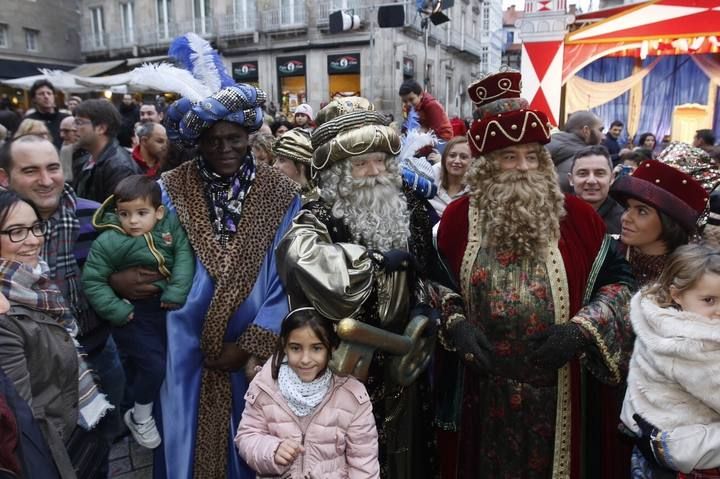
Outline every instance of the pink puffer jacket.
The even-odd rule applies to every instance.
[[[312,414],[305,430],[301,426],[299,420],[289,408],[271,374],[271,362],[268,361],[252,382],[245,396],[246,406],[234,441],[242,458],[257,472],[259,477],[279,477],[283,479],[368,479],[379,478],[378,438],[370,400],[364,385],[352,377],[340,377],[334,374],[330,391]],[[305,450],[289,467],[276,464],[274,460],[275,452],[282,440],[289,438],[304,445]]]

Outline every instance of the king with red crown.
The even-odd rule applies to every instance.
[[[529,108],[527,101],[520,97],[521,73],[508,71],[490,75],[470,85],[468,92],[480,114],[467,133],[474,160],[467,179],[471,193],[449,205],[438,228],[438,247],[455,279],[466,306],[466,316],[451,316],[440,328],[444,346],[464,365],[464,373],[457,385],[455,416],[445,407],[446,425],[457,426],[458,436],[448,436],[443,451],[455,451],[445,458],[446,477],[539,478],[584,476],[584,410],[587,406],[581,388],[589,377],[606,384],[620,383],[629,356],[632,337],[623,313],[630,297],[633,280],[627,263],[616,253],[601,218],[583,200],[561,194],[552,160],[543,145],[550,141],[550,126],[546,114]]]

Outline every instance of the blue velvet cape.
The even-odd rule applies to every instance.
[[[170,312],[167,316],[167,356],[166,379],[160,394],[161,415],[158,424],[162,426],[162,445],[155,450],[154,477],[158,479],[192,479],[194,451],[203,357],[200,347],[200,339],[205,316],[213,295],[214,283],[204,266],[196,259],[196,271],[187,301],[181,309]],[[225,341],[235,341],[251,323],[279,334],[280,325],[288,310],[287,296],[277,273],[274,251],[301,207],[301,200],[298,196],[290,204],[264,260],[252,291],[230,319],[225,336]],[[248,386],[248,382],[243,371],[231,374],[233,404],[231,422],[228,426],[228,467],[226,477],[230,479],[255,479],[256,474],[239,456],[234,446],[233,439],[244,409],[244,396]],[[163,203],[171,212],[176,208],[163,188]]]

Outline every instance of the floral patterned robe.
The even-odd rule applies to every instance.
[[[478,240],[477,213],[468,197],[450,204],[443,217],[438,235],[438,247],[459,280],[469,320],[484,331],[493,347],[492,371],[483,378],[468,369],[464,375],[457,455],[457,477],[523,478],[578,477],[583,476],[583,410],[581,378],[587,371],[604,383],[615,384],[621,380],[629,356],[632,336],[624,315],[633,282],[627,263],[608,246],[602,221],[588,204],[573,197],[566,197],[566,214],[561,223],[561,238],[546,257],[520,258],[511,252],[500,252],[481,247]],[[528,337],[554,324],[571,321],[583,328],[594,344],[581,357],[557,371],[540,369],[526,358],[534,346]]]

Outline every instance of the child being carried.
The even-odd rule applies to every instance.
[[[161,439],[152,416],[153,405],[165,377],[166,357],[166,320],[167,310],[180,308],[185,302],[193,280],[195,260],[187,237],[176,216],[168,212],[162,204],[160,186],[152,179],[143,175],[134,175],[122,180],[117,186],[113,195],[106,200],[93,216],[93,226],[103,232],[93,243],[83,270],[82,279],[84,290],[93,308],[99,316],[113,324],[113,336],[121,352],[126,355],[135,372],[132,388],[134,407],[126,412],[124,419],[137,442],[143,447],[154,448],[160,445]],[[143,266],[158,270],[166,279],[155,283],[162,291],[154,297],[130,302],[117,296],[108,281],[111,274],[135,266]]]

